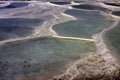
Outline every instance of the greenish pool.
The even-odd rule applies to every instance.
[[[8,78],[15,80],[19,78],[17,76],[23,75],[22,76],[26,77],[27,74],[27,77],[33,77],[37,76],[36,79],[39,75],[40,79],[41,79],[45,80],[51,76],[55,75],[58,73],[62,72],[67,64],[79,59],[84,56],[91,52],[95,52],[96,51],[96,47],[94,42],[85,41],[79,40],[66,39],[48,38],[41,38],[37,39],[34,39],[29,41],[19,42],[9,43],[0,47],[0,71],[1,77],[5,78],[5,80],[8,80]],[[17,77],[16,78],[16,79],[13,78]]]
[[[65,13],[76,17],[77,19],[77,20],[66,22],[59,24],[58,24],[54,26],[53,25],[53,30],[55,30],[58,34],[58,35],[62,36],[73,37],[88,38],[91,38],[92,35],[96,33],[98,33],[106,27],[108,27],[110,25],[111,21],[106,18],[105,16],[101,15],[99,11],[87,11],[81,10],[69,9],[71,10],[66,10]]]
[[[106,43],[111,50],[112,51],[114,51],[114,54],[117,53],[119,54],[120,52],[120,22],[118,25],[111,29],[106,32],[104,36],[105,40]],[[111,47],[111,45],[112,45],[112,46]]]

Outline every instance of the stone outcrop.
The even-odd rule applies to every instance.
[[[118,63],[107,63],[100,55],[93,53],[87,57],[80,60],[76,63],[71,66],[64,74],[57,76],[56,76],[51,80],[120,80],[120,70],[117,64]]]

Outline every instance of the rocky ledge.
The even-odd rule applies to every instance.
[[[120,80],[120,69],[117,64],[118,63],[107,63],[100,55],[93,53],[91,54],[87,57],[80,60],[76,63],[71,66],[65,73],[61,75],[56,76],[51,80]]]

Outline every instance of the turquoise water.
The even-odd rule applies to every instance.
[[[9,43],[5,45],[0,47],[0,65],[1,63],[3,67],[0,67],[1,69],[1,73],[0,71],[1,76],[0,78],[2,77],[6,79],[4,80],[8,80],[10,79],[14,80],[18,79],[18,77],[15,79],[16,76],[24,75],[26,77],[27,74],[27,77],[33,77],[37,76],[36,79],[39,75],[40,79],[44,78],[42,79],[49,78],[50,76],[57,75],[57,73],[61,73],[65,68],[65,65],[81,58],[88,54],[90,53],[88,52],[95,52],[96,50],[96,48],[94,42],[85,41],[68,39],[47,38],[38,38],[40,39],[36,39],[27,41],[19,42]]]
[[[110,20],[109,20],[104,16],[99,13],[101,12],[95,11],[87,11],[79,10],[69,9],[71,10],[66,10],[65,13],[76,17],[77,19],[77,20],[66,22],[59,24],[58,24],[54,26],[53,25],[53,30],[55,30],[58,34],[58,35],[62,36],[73,37],[88,38],[91,38],[92,35],[99,32],[104,29],[104,28],[109,26],[111,22]]]

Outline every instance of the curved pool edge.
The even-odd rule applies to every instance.
[[[118,19],[116,19],[114,23],[108,28],[103,30],[101,33],[97,34],[94,35],[93,38],[95,41],[97,48],[97,52],[95,53],[93,53],[89,55],[84,58],[81,59],[73,64],[74,65],[69,66],[69,67],[66,72],[60,75],[54,77],[50,80],[77,80],[90,79],[94,80],[99,79],[106,80],[110,79],[108,80],[114,80],[112,79],[119,80],[120,78],[119,76],[120,72],[120,65],[117,63],[116,58],[115,58],[107,47],[105,43],[104,44],[104,40],[103,36],[106,31],[110,29],[115,27],[119,22],[120,20]],[[89,72],[91,73],[88,73]]]

